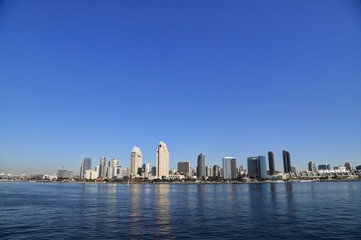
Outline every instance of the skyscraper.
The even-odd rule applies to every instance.
[[[203,177],[206,177],[206,170],[205,157],[204,153],[202,153],[198,155],[197,164],[197,178],[200,179]]]
[[[290,156],[289,152],[285,150],[283,150],[283,159],[284,169],[284,173],[288,173],[292,171],[291,169],[291,165]]]
[[[84,178],[85,174],[85,171],[89,169],[91,169],[91,160],[92,162],[91,158],[83,158],[81,165],[80,172],[80,178]]]
[[[143,174],[144,172],[144,177],[147,177],[148,179],[151,170],[150,167],[151,164],[149,163],[145,163],[144,165],[143,163],[142,170]]]
[[[108,166],[108,179],[112,179],[112,178],[117,176],[117,172],[118,160],[114,159],[113,159],[109,161]]]
[[[269,169],[269,175],[274,175],[275,173],[275,167],[274,154],[271,149],[268,153]]]
[[[213,176],[216,177],[220,177],[220,167],[218,165],[214,165],[213,168]]]
[[[267,177],[267,173],[266,160],[265,156],[261,155],[260,156],[254,157],[248,157],[247,160],[247,164],[248,174],[249,178],[262,179],[266,179]]]
[[[142,155],[140,150],[138,147],[134,146],[131,153],[130,168],[130,173],[131,177],[137,177],[139,176],[138,172],[139,168],[142,168]]]
[[[308,171],[312,171],[313,172],[317,171],[317,169],[315,163],[311,161],[309,161],[308,166]]]
[[[99,177],[104,179],[106,176],[106,158],[107,157],[103,156],[100,158],[99,173]]]
[[[188,161],[181,161],[183,162],[178,162],[178,167],[177,171],[184,174],[187,177],[191,176],[191,171],[190,162]]]
[[[351,171],[355,170],[354,169],[352,163],[348,162],[347,163],[346,161],[344,166],[346,167],[346,170]]]
[[[235,179],[237,176],[237,169],[236,158],[232,157],[224,157],[223,159],[222,157],[223,173],[223,178],[226,179]]]
[[[168,177],[169,175],[169,153],[166,145],[164,142],[160,141],[160,142],[158,145],[156,155],[156,177],[159,178]]]

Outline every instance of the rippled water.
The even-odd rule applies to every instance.
[[[75,239],[102,239],[106,238],[127,239],[182,239],[186,238],[199,239],[242,238],[273,239],[277,238],[300,239],[310,238],[325,239],[361,239],[361,182],[295,183],[237,184],[157,185],[86,184],[54,183],[25,183],[3,182],[0,186],[0,238],[11,239]]]

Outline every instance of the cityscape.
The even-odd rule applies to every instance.
[[[151,163],[143,163],[142,154],[139,147],[134,146],[130,154],[130,161],[128,167],[123,167],[117,159],[113,158],[108,161],[105,156],[100,157],[99,164],[93,167],[93,159],[88,157],[84,157],[81,162],[79,175],[74,175],[74,171],[62,168],[54,174],[42,174],[34,176],[29,176],[25,174],[19,175],[0,173],[0,181],[30,181],[34,180],[43,182],[45,181],[60,182],[110,182],[133,183],[185,182],[189,183],[240,182],[247,182],[294,181],[347,180],[354,180],[361,179],[361,165],[354,167],[352,163],[346,161],[344,165],[335,166],[331,168],[330,164],[319,164],[317,167],[315,162],[309,161],[307,167],[308,171],[297,171],[296,167],[292,166],[290,153],[286,150],[282,150],[283,168],[283,172],[275,169],[275,160],[274,153],[271,149],[267,154],[268,162],[265,155],[247,157],[246,166],[242,164],[239,166],[235,157],[223,157],[220,165],[206,165],[206,154],[200,153],[197,158],[197,164],[194,168],[189,161],[183,161],[177,162],[177,169],[169,169],[169,152],[167,146],[164,142],[160,141],[157,147],[156,154],[156,165],[151,167]]]

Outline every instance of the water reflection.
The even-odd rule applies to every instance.
[[[156,221],[157,227],[156,231],[156,235],[160,237],[165,237],[169,235],[171,231],[171,229],[170,220],[171,220],[170,213],[169,188],[171,186],[167,184],[157,184],[155,187],[155,195]]]
[[[129,188],[129,225],[130,235],[136,237],[140,236],[141,232],[141,227],[142,227],[140,223],[141,221],[141,194],[142,190],[141,185],[130,185]]]

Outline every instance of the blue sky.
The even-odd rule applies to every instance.
[[[52,173],[64,166],[78,174],[82,157],[92,157],[94,167],[102,156],[119,159],[121,166],[128,166],[133,145],[139,146],[143,154],[143,161],[155,165],[157,144],[161,140],[167,144],[170,154],[170,168],[176,168],[177,161],[190,161],[195,167],[198,154],[205,152],[207,165],[221,164],[221,157],[236,156],[238,165],[246,165],[246,158],[255,155],[266,155],[271,148],[275,153],[277,171],[282,169],[282,149],[290,151],[292,164],[300,170],[305,170],[310,159],[318,164],[329,163],[333,166],[349,161],[358,166],[361,162],[361,2],[340,0],[258,1],[70,1],[20,1],[0,1],[0,171],[19,173]]]

